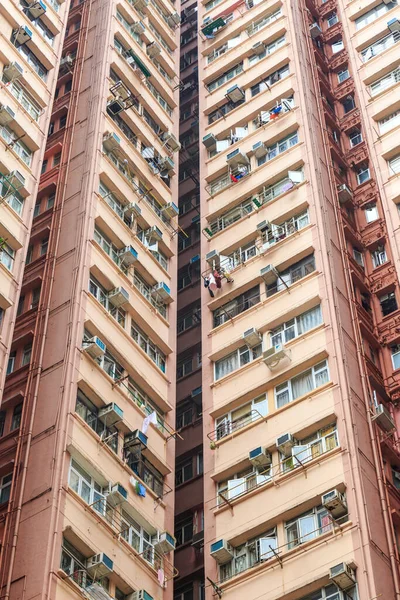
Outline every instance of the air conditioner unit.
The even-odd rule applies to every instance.
[[[322,495],[321,500],[321,504],[331,513],[332,517],[337,518],[344,516],[348,512],[346,500],[344,495],[336,489],[334,489]]]
[[[263,360],[265,364],[269,367],[273,366],[285,357],[289,356],[288,355],[284,345],[279,344],[268,349],[263,351]]]
[[[271,464],[272,460],[271,454],[267,451],[265,447],[259,446],[249,452],[249,460],[255,467],[262,466],[266,466]]]
[[[385,431],[389,432],[395,429],[395,424],[392,418],[390,413],[383,404],[377,404],[375,415],[372,416],[372,420],[377,422]]]
[[[145,231],[145,234],[148,240],[155,241],[162,241],[163,236],[162,232],[158,227],[154,225]]]
[[[219,251],[215,250],[212,251],[206,254],[206,262],[211,266],[219,266],[220,262],[220,258]]]
[[[87,341],[83,347],[83,351],[90,355],[93,358],[98,358],[104,355],[106,351],[106,345],[99,337],[95,336]]]
[[[144,590],[138,590],[126,596],[126,600],[153,600],[153,598],[149,593]]]
[[[256,227],[258,231],[262,231],[270,226],[270,222],[266,220],[263,221],[256,225]]]
[[[270,264],[260,270],[260,275],[265,282],[266,283],[270,283],[274,281],[279,277],[279,273],[278,272],[274,266]]]
[[[133,23],[131,27],[131,30],[135,33],[139,34],[139,35],[144,33],[145,31],[145,25],[140,21],[136,21],[138,22]]]
[[[23,74],[23,69],[18,63],[14,61],[5,66],[3,72],[7,79],[11,81],[14,81],[20,78]]]
[[[43,0],[35,0],[29,3],[28,11],[33,18],[36,19],[40,17],[45,13],[47,9],[46,5],[41,1]]]
[[[108,294],[108,297],[109,301],[113,306],[118,308],[118,307],[122,306],[128,302],[129,302],[129,293],[122,287],[117,287]]]
[[[265,146],[264,142],[260,141],[253,145],[252,150],[254,154],[257,158],[259,158],[263,157],[267,153],[267,149]]]
[[[114,507],[118,506],[124,503],[128,498],[128,491],[119,483],[115,483],[117,484],[112,485],[110,490],[107,496],[107,503]]]
[[[8,106],[0,103],[0,125],[5,125],[15,119],[15,114],[13,110]]]
[[[173,202],[168,202],[163,208],[162,210],[165,215],[170,218],[178,217],[179,213],[179,209],[177,205]]]
[[[181,21],[180,16],[177,12],[170,14],[167,18],[168,23],[173,27],[179,25]]]
[[[258,42],[252,46],[252,51],[257,55],[258,55],[262,54],[265,50],[265,46],[263,42],[260,41]]]
[[[213,134],[210,133],[203,137],[202,142],[205,147],[209,149],[213,149],[217,146],[216,145],[217,140]]]
[[[241,152],[239,148],[238,148],[233,151],[227,154],[226,159],[226,161],[229,166],[233,166],[239,164],[248,163],[249,161],[247,154]]]
[[[215,559],[218,564],[224,564],[230,561],[233,557],[233,548],[229,543],[224,540],[220,540],[211,544],[210,552],[211,556]]]
[[[344,203],[351,200],[353,196],[352,193],[346,184],[342,184],[337,187],[338,192],[338,198],[340,203]]]
[[[236,103],[245,98],[245,94],[244,90],[237,85],[235,85],[231,87],[226,91],[226,97],[234,103]]]
[[[136,218],[141,215],[141,208],[135,203],[129,203],[124,209],[124,215],[128,217],[132,217]]]
[[[22,45],[26,43],[32,39],[33,34],[31,30],[26,26],[21,26],[20,28],[14,31],[14,40],[20,45]]]
[[[399,19],[395,18],[394,18],[387,22],[388,29],[393,33],[398,32],[400,32],[400,23]]]
[[[321,29],[317,23],[312,23],[314,24],[310,25],[310,34],[312,39],[315,39],[319,37],[322,33]]]
[[[60,63],[60,67],[64,66],[64,65],[68,66],[72,66],[74,62],[74,58],[72,56],[68,55],[65,55],[67,56],[61,58]]]
[[[159,160],[159,166],[161,171],[167,171],[168,174],[174,174],[175,163],[174,162],[170,157],[164,157]]]
[[[103,136],[103,144],[104,148],[108,151],[112,151],[119,147],[120,145],[120,138],[114,133],[108,133]]]
[[[174,537],[170,533],[166,532],[160,533],[158,541],[154,544],[155,549],[162,554],[167,554],[170,552],[175,550],[176,545],[176,541]]]
[[[170,304],[173,300],[170,289],[164,282],[158,282],[152,289],[151,294],[153,298],[158,298],[162,300],[165,304]]]
[[[148,45],[146,49],[147,55],[151,58],[153,58],[161,54],[161,48],[156,42],[152,42],[152,43]]]
[[[7,177],[8,182],[17,189],[22,188],[25,184],[25,178],[19,171],[15,170],[10,172],[10,173]]]
[[[88,574],[95,577],[97,579],[108,575],[113,572],[113,562],[104,552],[99,554],[95,555],[88,559],[87,560],[86,566]]]
[[[128,434],[124,437],[124,449],[128,449],[140,445],[143,447],[147,447],[147,437],[144,433],[137,429],[132,432]]]
[[[181,145],[174,135],[169,131],[165,131],[162,137],[162,138],[165,143],[167,143],[170,148],[175,152],[180,150],[181,149]]]
[[[131,246],[127,246],[121,250],[120,251],[118,256],[120,261],[125,265],[129,266],[135,263],[138,259],[138,254],[136,250]]]
[[[276,445],[278,450],[286,456],[291,456],[291,452],[292,448],[295,444],[295,441],[293,437],[290,433],[285,433],[277,438],[276,441]]]
[[[346,590],[355,585],[356,582],[355,573],[354,571],[347,563],[343,562],[330,568],[329,580],[335,583],[341,590]]]
[[[262,340],[262,336],[258,331],[256,328],[252,327],[244,332],[242,337],[246,345],[251,348],[260,344]]]
[[[125,105],[124,101],[120,98],[116,98],[108,102],[106,107],[108,115],[113,116],[117,115],[120,113],[125,110]]]
[[[118,422],[122,421],[124,415],[123,411],[116,403],[112,402],[99,410],[98,415],[99,419],[104,422],[109,426],[115,425]]]

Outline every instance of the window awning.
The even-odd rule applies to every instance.
[[[146,78],[149,78],[151,75],[151,73],[147,68],[139,57],[132,51],[130,53],[134,61],[140,70],[142,71]]]
[[[224,17],[218,17],[218,18],[212,21],[203,27],[202,30],[203,35],[210,35],[214,33],[214,31],[226,25],[226,21]]]

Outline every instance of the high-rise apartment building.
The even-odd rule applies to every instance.
[[[202,235],[201,269],[207,283],[202,295],[205,551],[206,598],[269,600],[363,600],[399,598],[399,492],[400,462],[397,407],[399,379],[399,264],[398,255],[400,146],[398,133],[400,97],[399,74],[400,8],[396,2],[287,0],[210,1],[200,7],[200,155]]]
[[[33,220],[1,407],[0,471],[1,545],[1,596],[5,598],[77,598],[146,600],[172,598],[173,564],[175,425],[177,222],[177,167],[178,131],[179,7],[166,0],[72,0],[59,6],[59,14],[66,15],[65,28],[60,27],[53,0],[46,8],[42,2],[6,2],[11,14],[8,29],[2,27],[1,60],[4,65],[23,61],[23,75],[20,79],[41,103],[49,96],[34,72],[39,61],[49,67],[53,51],[46,32],[60,29],[59,72],[54,79],[54,99],[33,214]],[[34,193],[34,174],[29,174],[15,151],[16,142],[0,155],[8,173],[20,171],[29,183],[26,192]],[[15,121],[15,132],[30,148],[40,147],[39,128],[22,113]],[[18,50],[8,40],[17,26],[26,25],[26,11],[33,17],[29,39],[17,38]],[[27,107],[23,87],[14,101],[8,91],[1,91],[11,108],[19,101]],[[17,228],[7,245],[25,243]],[[41,161],[35,154],[33,166]]]
[[[0,312],[0,397],[3,390],[6,368],[17,310],[17,306],[32,218],[34,200],[37,190],[58,66],[62,40],[63,25],[65,17],[65,5],[52,0],[44,5],[38,2],[4,0],[0,7],[0,67],[1,71],[0,94]]]
[[[179,192],[180,228],[178,263],[177,365],[176,425],[179,435],[176,440],[175,534],[177,543],[175,555],[175,565],[179,573],[174,586],[174,600],[202,600],[204,591],[204,558],[203,483],[202,479],[203,467],[202,385],[201,376],[201,295],[200,250],[200,215],[198,87],[198,35],[197,0],[187,0],[182,3],[180,38],[180,79],[180,139]]]

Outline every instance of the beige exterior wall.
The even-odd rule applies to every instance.
[[[343,234],[338,224],[336,186],[330,172],[330,153],[324,142],[323,121],[304,3],[266,2],[253,7],[223,1],[210,10],[202,4],[200,18],[234,15],[227,25],[200,43],[203,83],[200,87],[201,139],[210,134],[220,141],[235,133],[235,127],[248,127],[246,136],[211,158],[205,145],[201,148],[202,198],[202,271],[206,278],[218,263],[205,257],[214,250],[227,257],[238,249],[237,266],[226,261],[232,283],[224,279],[213,299],[203,288],[203,384],[205,523],[205,570],[226,598],[264,598],[270,600],[298,600],[330,584],[329,569],[344,561],[354,569],[358,587],[348,592],[361,600],[379,597],[394,598],[398,574],[393,572],[393,540],[380,485],[380,465],[371,422],[369,392],[364,376],[357,329],[352,327],[354,317]],[[270,332],[298,317],[320,304],[322,320],[285,344],[285,356],[267,366],[262,353],[247,349],[242,334],[252,327],[258,331],[264,352],[271,347]],[[325,527],[314,517],[314,531],[290,542],[289,527],[296,518],[321,509],[321,496],[334,488],[345,494],[348,513]],[[319,442],[318,450],[303,450],[303,462],[290,457],[284,461],[277,445],[277,438],[290,432],[297,446],[324,435],[333,423],[338,435],[332,443]],[[354,34],[349,18],[368,3],[348,4],[342,14],[348,47],[356,49],[369,30]],[[261,221],[281,225],[308,210],[308,221],[278,231],[268,247],[263,245]],[[237,182],[229,181],[227,154],[238,148],[246,156],[248,172]],[[256,129],[252,121],[263,111],[269,111],[293,95],[292,109]],[[225,104],[227,90],[236,84],[244,93],[245,103],[232,106],[223,118],[208,116]],[[273,461],[261,477],[249,460],[249,452],[262,445]],[[229,569],[226,557],[221,566],[210,554],[210,545],[221,540],[230,545],[233,558]],[[251,87],[288,64],[289,74],[252,97]],[[328,371],[302,388],[298,375],[325,361]],[[243,60],[243,70],[209,93],[208,85]],[[313,254],[316,267],[287,276],[287,269]],[[208,64],[207,55],[240,34],[240,42]],[[268,292],[277,275],[260,273],[269,264],[282,274],[289,287],[280,283],[276,293]],[[257,286],[260,292],[256,300],[235,308],[234,299]],[[241,349],[234,367],[225,365],[216,379],[215,363]],[[261,141],[268,149],[268,160],[258,167],[253,145]],[[270,49],[262,59],[249,63],[255,42],[262,42]],[[280,13],[254,35],[245,30],[278,9]],[[274,537],[274,551],[260,556],[259,537]],[[278,406],[279,386],[289,381],[290,402]],[[374,138],[374,152],[390,153],[395,141],[391,143]],[[380,157],[377,168],[381,185],[389,189],[390,179]],[[265,399],[261,414],[254,404],[240,416],[238,409],[261,397]],[[373,78],[369,65],[359,70],[357,85]],[[364,101],[371,121],[377,110],[365,90]],[[279,148],[279,141],[298,132],[293,145]],[[289,176],[293,181],[277,192],[270,187]],[[212,183],[221,176],[228,176],[226,187],[216,190]],[[215,324],[213,312],[226,304],[226,314]],[[297,184],[291,172],[302,168],[303,181]],[[231,208],[244,207],[228,220],[223,218]],[[245,260],[240,252],[253,244],[255,249]],[[374,22],[370,35],[375,40],[380,26]],[[392,205],[389,212],[397,226],[398,217]],[[209,583],[205,597],[211,598],[215,592]],[[271,44],[285,35],[278,49]],[[235,492],[232,480],[241,475]],[[226,422],[217,421],[226,414]]]

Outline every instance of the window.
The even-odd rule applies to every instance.
[[[93,581],[88,577],[86,569],[86,558],[75,548],[67,540],[63,539],[62,546],[60,568],[68,575],[69,575],[74,582],[84,588]]]
[[[328,27],[329,28],[331,27],[339,21],[338,17],[336,13],[333,13],[326,19]]]
[[[122,510],[121,513],[121,535],[145,560],[151,564],[154,564],[155,557],[151,534],[130,515],[126,511]]]
[[[275,395],[276,407],[280,408],[302,396],[313,391],[327,383],[329,380],[328,360],[324,360],[313,367],[303,372],[289,380],[275,387],[274,391]]]
[[[190,515],[178,521],[177,521],[175,525],[175,529],[176,545],[179,546],[186,543],[191,541],[193,538],[193,515]]]
[[[178,315],[177,322],[177,330],[178,334],[182,332],[201,323],[201,310],[200,306],[196,306],[189,312],[182,315]]]
[[[290,521],[285,524],[286,536],[289,550],[301,544],[309,541],[331,530],[333,525],[329,512],[324,507],[320,506]]]
[[[178,465],[177,463],[176,469],[175,480],[177,486],[193,478],[194,476],[193,462],[193,458],[191,457]]]
[[[361,29],[374,21],[384,14],[388,11],[397,6],[397,0],[392,1],[384,2],[380,3],[372,9],[366,12],[355,20],[355,25],[357,30]]]
[[[15,366],[16,355],[16,351],[12,351],[14,352],[10,352],[10,353],[7,365],[7,369],[6,373],[7,375],[11,374],[14,370]]]
[[[364,49],[361,53],[362,62],[366,62],[385,51],[387,49],[391,47],[395,44],[399,42],[400,38],[400,33],[397,31],[389,34],[380,39],[370,46]]]
[[[286,39],[284,35],[273,42],[267,45],[263,51],[259,54],[255,54],[249,57],[249,66],[251,66],[264,58],[269,55],[273,53],[285,44]]]
[[[13,270],[15,255],[15,251],[4,241],[0,237],[0,263],[4,265],[9,271]]]
[[[185,402],[177,405],[176,414],[176,426],[178,430],[189,425],[193,424],[194,418],[198,417],[197,413],[196,406],[193,402]]]
[[[371,256],[374,269],[375,268],[379,267],[387,262],[387,257],[385,247],[381,245],[377,247],[374,251],[371,251]]]
[[[78,389],[75,411],[102,439],[104,439],[106,444],[116,453],[118,452],[118,431],[116,427],[106,427],[106,424],[98,418],[98,408]]]
[[[278,10],[265,16],[260,20],[253,22],[249,27],[247,31],[250,35],[254,35],[257,32],[265,27],[272,22],[279,18],[282,14],[282,10],[280,7]]]
[[[380,134],[383,134],[391,130],[396,127],[400,124],[400,110],[398,110],[385,117],[385,118],[378,121],[379,129]]]
[[[41,202],[40,201],[36,203],[34,207],[33,218],[36,218],[40,213]]]
[[[24,366],[30,363],[32,350],[32,344],[31,344],[24,346],[22,357],[21,366]]]
[[[341,83],[348,79],[350,76],[349,70],[347,68],[343,70],[338,72],[337,75],[339,84],[340,83]]]
[[[106,500],[104,495],[102,486],[95,481],[74,459],[71,459],[69,474],[69,487],[77,493],[88,505],[92,505],[94,509],[101,514],[105,514],[106,506]]]
[[[193,584],[192,582],[181,588],[178,588],[174,593],[174,600],[194,600],[194,595]],[[199,599],[202,600],[204,599]]]
[[[66,94],[71,91],[72,87],[72,79],[71,79],[65,83],[64,88],[64,94]]]
[[[379,299],[383,316],[386,316],[397,310],[397,302],[396,297],[394,291],[379,297]]]
[[[370,85],[370,89],[372,96],[374,96],[394,85],[400,81],[400,67],[396,67],[395,69],[383,77],[379,79]]]
[[[286,343],[295,338],[318,326],[322,323],[322,314],[321,307],[319,304],[318,306],[288,321],[271,331],[270,338],[271,347]]]
[[[243,62],[236,65],[221,75],[215,80],[206,85],[209,92],[211,92],[221,86],[228,82],[239,74],[243,71]]]
[[[45,173],[47,169],[48,161],[46,158],[45,160],[43,160],[41,171],[41,174],[44,174]]]
[[[0,479],[0,504],[2,504],[6,502],[8,502],[10,495],[12,480],[12,473],[11,473],[4,476]]]
[[[219,360],[214,363],[214,380],[216,381],[223,377],[256,360],[262,355],[262,344],[251,348],[243,346],[227,356]]]
[[[361,167],[357,172],[357,183],[360,185],[370,179],[370,171],[368,167]]]
[[[61,153],[58,153],[53,156],[53,167],[55,167],[59,165],[61,160]],[[61,125],[61,119],[60,121],[60,127]]]
[[[388,162],[389,169],[390,171],[390,175],[400,173],[400,155],[398,155],[389,161]]]
[[[55,193],[53,193],[47,198],[46,207],[46,211],[54,206],[55,198]]]
[[[40,288],[35,288],[32,292],[32,296],[30,309],[32,309],[38,306],[40,297],[41,288],[39,287]]]
[[[293,265],[287,269],[279,273],[279,278],[274,282],[270,284],[267,284],[267,298],[282,290],[287,289],[286,287],[291,285],[315,271],[315,260],[314,255],[311,255]]]
[[[293,134],[291,134],[273,145],[267,148],[267,152],[264,156],[257,159],[257,165],[259,166],[272,159],[284,152],[293,146],[298,144],[298,133],[296,132]]]
[[[191,357],[181,361],[179,361],[177,365],[177,377],[178,379],[183,377],[189,374],[193,371],[193,358]]]
[[[31,50],[27,47],[26,43],[17,47],[17,50],[24,58],[37,74],[39,77],[45,81],[47,81],[48,71]]]
[[[32,161],[34,153],[23,143],[18,135],[12,130],[7,126],[5,125],[0,128],[0,134],[3,138],[11,150],[16,153],[21,160],[30,168]]]
[[[343,40],[339,40],[336,42],[332,43],[331,47],[332,49],[332,53],[337,53],[344,49],[344,45]]]
[[[13,431],[20,428],[21,421],[23,404],[21,403],[14,407],[11,424],[11,426],[10,430]]]
[[[48,238],[41,242],[40,251],[40,256],[47,254],[48,248],[48,242],[49,242]]]
[[[350,146],[353,147],[361,143],[363,140],[361,132],[358,130],[356,130],[349,134],[349,136]]]
[[[275,556],[273,550],[277,550],[277,538],[276,529],[272,529],[256,537],[239,546],[233,548],[234,557],[231,561],[219,567],[220,575],[220,581],[223,582],[240,573]]]
[[[4,434],[4,430],[6,417],[6,411],[0,411],[0,436],[1,438]]]
[[[263,82],[255,84],[251,88],[251,98],[261,92],[267,91],[269,86],[270,87],[281,80],[286,77],[290,75],[289,65],[285,65],[285,66],[281,68],[267,76]]]
[[[348,96],[342,103],[342,104],[344,111],[345,115],[346,114],[351,111],[355,108],[355,104],[354,97],[352,96]]]
[[[400,345],[396,345],[391,347],[392,359],[393,369],[396,370],[400,368]]]
[[[260,302],[260,291],[259,284],[253,288],[236,297],[236,298],[220,307],[213,312],[213,326],[216,327],[228,321],[234,317],[248,310]]]
[[[369,204],[364,210],[365,215],[367,223],[371,223],[379,218],[379,215],[378,210],[376,204]]]
[[[271,481],[271,465],[259,468],[249,467],[237,473],[227,480],[222,481],[217,484],[218,500],[218,504],[224,504],[225,499],[230,500],[243,495],[255,488],[260,486],[267,482]]]
[[[363,268],[364,268],[364,264],[363,253],[358,250],[359,249],[353,248],[353,256],[356,262]]]
[[[164,374],[166,371],[166,356],[135,323],[131,320],[131,336],[134,340],[150,358],[158,367]]]
[[[334,423],[297,442],[292,448],[290,457],[286,457],[281,454],[281,466],[284,473],[318,457],[334,449],[339,445],[337,428],[337,424]]]
[[[335,584],[331,584],[302,598],[301,600],[350,600],[350,598],[353,600],[357,600],[358,597],[355,586],[345,592],[340,590]]]

